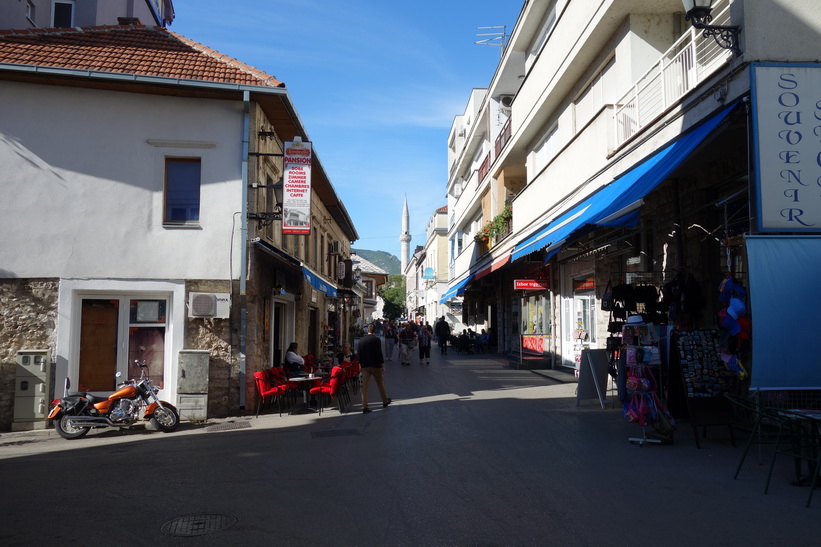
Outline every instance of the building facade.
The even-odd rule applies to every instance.
[[[314,154],[311,164],[311,230],[305,235],[282,235],[278,190],[283,186],[283,152],[307,136],[285,86],[275,78],[167,30],[133,24],[33,33],[27,30],[0,32],[0,104],[0,161],[7,172],[0,190],[0,228],[5,238],[0,254],[0,383],[0,429],[19,422],[15,408],[15,364],[22,350],[44,349],[50,364],[51,388],[37,404],[41,415],[64,376],[77,388],[99,393],[114,389],[116,371],[133,378],[135,359],[145,359],[163,398],[178,405],[184,418],[229,415],[257,405],[252,373],[279,363],[289,342],[297,341],[303,354],[328,355],[346,340],[351,310],[339,293],[353,281],[338,276],[358,235],[344,207]],[[32,120],[49,120],[47,129]],[[192,375],[202,380],[192,388]]]
[[[761,190],[756,186],[754,130],[757,74],[774,62],[785,64],[782,77],[795,80],[793,70],[815,70],[821,53],[818,31],[821,16],[811,1],[765,0],[759,2],[713,1],[712,24],[734,28],[738,47],[693,26],[678,0],[581,2],[566,0],[526,1],[488,88],[472,90],[464,112],[455,118],[448,140],[449,286],[442,303],[464,298],[465,318],[474,324],[486,317],[505,352],[534,357],[533,366],[578,368],[581,348],[603,348],[613,316],[600,307],[601,295],[614,285],[651,286],[657,295],[630,310],[671,328],[714,327],[724,306],[717,289],[728,277],[748,285],[747,238],[766,232],[755,220]],[[664,294],[664,289],[688,286],[694,297],[686,311]],[[795,221],[777,230],[788,235],[805,228]],[[782,132],[783,139],[800,137]]]

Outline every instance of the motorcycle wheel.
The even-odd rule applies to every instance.
[[[155,428],[166,433],[175,431],[179,425],[180,420],[178,412],[175,407],[167,403],[163,403],[163,407],[156,408],[150,420],[151,425]]]
[[[60,418],[54,421],[56,432],[62,437],[66,439],[76,439],[85,435],[90,431],[90,427],[72,427],[67,421],[74,416],[63,414]]]

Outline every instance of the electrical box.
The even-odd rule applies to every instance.
[[[46,425],[46,420],[49,410],[49,402],[51,371],[50,362],[47,349],[35,349],[17,351],[17,359],[15,385],[14,418],[12,425],[12,431],[22,431],[36,429],[44,429]]]
[[[183,350],[179,352],[177,399],[177,407],[181,416],[189,420],[207,420],[210,350]]]

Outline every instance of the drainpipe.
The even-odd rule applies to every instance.
[[[239,405],[241,410],[245,410],[246,395],[245,391],[246,377],[246,347],[247,327],[246,282],[248,266],[247,256],[248,252],[247,229],[248,175],[249,141],[250,113],[250,93],[246,89],[243,93],[243,111],[242,134],[241,165],[242,190],[241,195],[241,253],[240,276],[239,282],[240,286],[240,360],[239,383],[240,388],[239,397]]]

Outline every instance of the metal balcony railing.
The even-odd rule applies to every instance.
[[[673,44],[654,66],[645,73],[617,103],[614,115],[616,139],[615,147],[619,147],[649,124],[668,108],[697,86],[731,58],[733,54],[730,50],[720,48],[712,37],[705,37],[700,30],[692,28]],[[713,10],[715,15],[711,25],[730,25],[729,0],[719,0]]]
[[[510,141],[511,137],[511,118],[508,118],[495,140],[494,153],[494,158],[498,158],[505,145]]]

